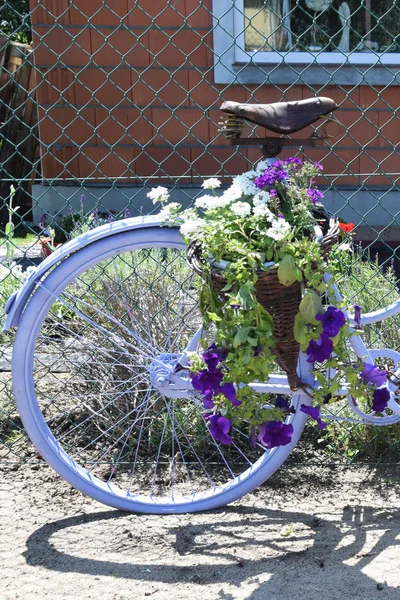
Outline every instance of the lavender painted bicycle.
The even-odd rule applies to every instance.
[[[128,219],[104,225],[66,243],[45,260],[7,303],[7,328],[17,327],[13,359],[13,382],[18,409],[27,432],[38,451],[57,473],[82,492],[103,503],[124,510],[151,513],[179,513],[212,509],[238,499],[268,479],[289,455],[302,433],[307,417],[298,407],[312,401],[303,388],[293,393],[284,374],[278,370],[267,382],[254,382],[251,387],[271,398],[277,394],[289,397],[294,410],[287,418],[294,431],[290,445],[268,449],[258,444],[250,448],[246,422],[231,429],[232,444],[224,447],[209,434],[201,398],[192,387],[187,367],[189,353],[196,350],[203,331],[198,304],[199,277],[192,272],[186,261],[186,247],[177,228],[166,227],[155,217]],[[345,380],[337,394],[344,397],[341,411],[329,411],[321,418],[387,426],[400,420],[400,406],[398,393],[400,353],[389,349],[368,349],[360,337],[355,335],[349,339],[354,356],[367,358],[368,363],[389,364],[391,373],[388,382],[391,398],[385,412],[378,414],[348,397]],[[361,325],[369,325],[389,318],[400,312],[400,300],[391,305],[361,317]],[[301,382],[313,388],[312,366],[301,353],[297,370]],[[316,114],[315,108],[297,123],[300,129],[326,113]],[[256,123],[261,110],[264,126],[269,123],[267,113],[258,107],[258,113],[250,115]],[[284,113],[280,112],[280,120],[286,123]],[[333,110],[329,104],[322,110]]]

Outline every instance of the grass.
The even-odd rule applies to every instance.
[[[28,233],[24,236],[14,236],[11,240],[13,245],[17,247],[29,247],[38,242],[39,238],[38,234],[32,233]],[[0,232],[0,247],[5,246],[7,239],[3,232]]]

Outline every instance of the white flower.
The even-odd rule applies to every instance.
[[[154,204],[158,202],[162,203],[162,204],[167,202],[169,198],[169,193],[167,188],[161,186],[157,186],[159,187],[153,188],[147,193],[147,197],[151,199],[152,200]]]
[[[253,212],[254,216],[261,217],[265,217],[270,221],[274,220],[275,216],[270,210],[267,206],[266,204],[259,204],[253,208]]]
[[[256,172],[258,176],[260,173],[264,173],[264,172],[269,166],[268,162],[265,160],[261,160],[256,166]]]
[[[241,190],[244,195],[253,195],[257,194],[259,190],[254,184],[250,177],[257,175],[255,171],[251,171],[237,176],[233,179],[233,184],[237,186]]]
[[[276,218],[271,222],[271,227],[267,229],[264,233],[268,236],[278,241],[282,240],[290,233],[291,229],[290,224],[283,218]]]
[[[160,212],[156,215],[161,218],[159,219],[166,220],[171,219],[177,211],[181,206],[179,203],[173,202],[162,208]]]
[[[214,208],[215,200],[219,201],[219,198],[205,194],[205,195],[202,196],[195,200],[195,206],[198,208],[202,209],[209,210]]]
[[[225,190],[221,198],[225,200],[226,204],[228,204],[235,201],[240,199],[243,195],[243,191],[240,186],[234,183],[226,190]]]
[[[221,185],[221,181],[216,178],[211,178],[206,180],[205,180],[202,185],[203,188],[206,189],[210,189],[212,190],[220,187]]]
[[[220,196],[214,196],[204,195],[195,200],[195,207],[205,210],[213,210],[226,207],[230,202],[224,195]]]
[[[349,252],[353,252],[353,248],[352,248],[351,244],[347,243],[342,243],[337,246],[336,250]]]
[[[246,216],[250,214],[251,210],[250,204],[246,202],[236,202],[230,206],[232,212],[237,215],[242,217]]]
[[[264,204],[267,204],[270,200],[270,195],[268,192],[264,191],[260,191],[254,196],[253,201],[253,205],[256,206]]]
[[[198,219],[192,218],[194,219],[189,219],[183,223],[182,224],[180,228],[180,231],[183,236],[190,236],[190,234],[194,233],[202,229],[204,224],[204,220],[200,219]]]

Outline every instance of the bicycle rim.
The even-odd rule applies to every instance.
[[[40,284],[26,307],[16,337],[13,360],[13,376],[16,401],[26,430],[41,455],[61,476],[82,492],[103,503],[124,510],[152,513],[192,512],[214,508],[236,500],[262,483],[281,465],[295,444],[304,426],[306,416],[299,411],[290,417],[294,430],[292,444],[268,451],[258,445],[252,450],[249,444],[247,423],[232,429],[233,445],[221,446],[209,434],[200,399],[190,392],[179,398],[166,397],[154,384],[154,364],[159,365],[160,356],[176,356],[182,352],[201,323],[197,302],[199,282],[186,264],[185,246],[176,230],[167,228],[147,228],[106,238],[76,252],[52,271]],[[307,400],[297,393],[293,399],[295,406]]]

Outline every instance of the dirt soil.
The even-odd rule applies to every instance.
[[[400,472],[394,468],[381,472],[355,466],[347,470],[312,467],[295,470],[282,468],[273,481],[229,507],[201,514],[169,516],[151,516],[128,514],[104,507],[73,490],[47,467],[36,469],[26,466],[3,472],[0,485],[1,529],[0,565],[1,573],[0,600],[64,599],[138,600],[143,598],[182,600],[341,600],[400,599]]]

